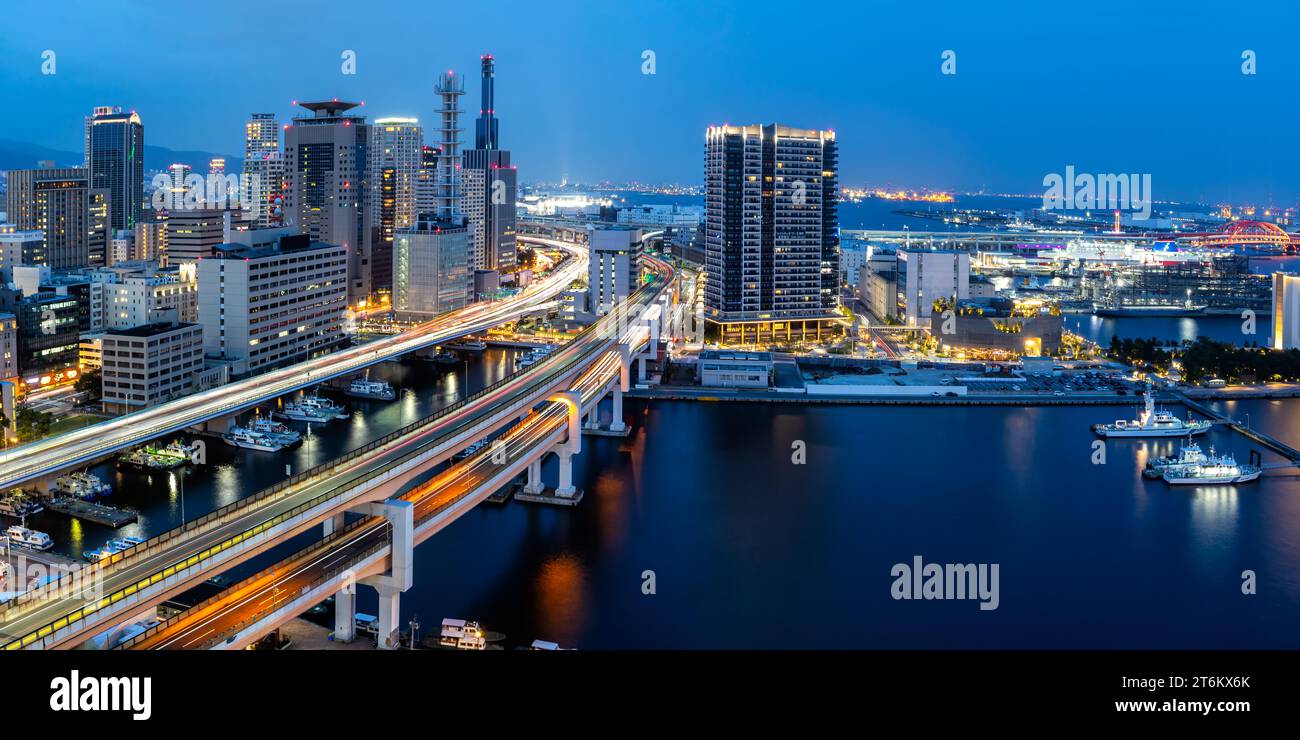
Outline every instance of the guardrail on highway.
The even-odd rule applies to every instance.
[[[516,378],[512,375],[410,425],[332,460],[192,521],[91,566],[107,572],[129,558],[137,557],[161,548],[182,535],[213,527],[234,517],[235,512],[247,509],[285,491],[290,486],[325,477],[327,471],[414,431],[483,397]],[[3,646],[6,650],[26,648],[39,641],[44,645],[60,631],[148,588],[184,572],[264,531],[296,517],[338,495],[338,489],[331,488],[312,499],[185,559],[181,560],[115,592],[26,634],[17,636]],[[48,600],[67,596],[73,587],[62,578],[17,597],[0,610],[0,619],[22,605],[39,599]],[[345,485],[354,488],[387,473],[383,471],[372,471]],[[575,340],[593,332],[606,331],[605,323],[597,322],[575,336]],[[663,286],[649,282],[628,298],[643,298],[645,293]],[[529,372],[552,365],[562,352],[549,356],[535,365]],[[403,464],[422,452],[417,450],[406,454],[393,463],[389,468]]]

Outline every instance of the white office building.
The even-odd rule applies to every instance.
[[[636,289],[640,272],[640,256],[642,245],[639,230],[624,228],[603,228],[593,227],[588,230],[589,267],[588,310],[597,315],[603,314]]]
[[[163,322],[108,332],[102,336],[102,392],[104,410],[109,413],[125,414],[182,397],[192,391],[195,374],[203,369],[203,329],[197,324]]]
[[[251,247],[224,244],[213,257],[198,264],[199,319],[203,327],[205,353],[210,357],[230,362],[233,375],[248,376],[325,353],[344,340],[342,330],[346,312],[348,255],[344,247],[310,242],[304,234],[282,238],[276,247]]]
[[[969,299],[969,253],[949,250],[934,251],[900,250],[897,254],[896,284],[898,293],[897,317],[908,325],[928,323],[931,315],[934,301],[943,298]]]

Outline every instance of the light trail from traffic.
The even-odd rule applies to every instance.
[[[371,365],[518,318],[549,302],[585,272],[587,257],[578,247],[552,240],[552,247],[568,250],[572,255],[557,271],[506,300],[476,304],[433,319],[401,334],[369,342],[110,420],[0,452],[0,491],[40,478],[47,478],[66,468],[87,464],[108,455],[208,420],[238,412],[286,394],[363,369]]]

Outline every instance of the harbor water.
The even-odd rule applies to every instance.
[[[426,631],[444,617],[476,619],[517,646],[538,638],[577,648],[1298,648],[1300,637],[1300,479],[1293,470],[1270,470],[1254,485],[1175,489],[1140,476],[1147,458],[1176,453],[1179,440],[1112,440],[1104,443],[1104,464],[1097,464],[1090,424],[1136,413],[1127,407],[902,407],[628,401],[627,413],[635,432],[626,439],[585,437],[574,475],[586,498],[574,509],[522,503],[482,504],[416,550],[415,586],[401,597],[402,621],[417,614]],[[310,441],[280,453],[239,450],[209,439],[209,465],[190,469],[184,480],[186,514],[191,519],[284,478],[286,463],[294,472],[354,448],[506,375],[513,365],[511,350],[490,350],[458,366],[388,363],[372,374],[401,388],[397,402],[347,400],[353,416],[313,430]],[[145,474],[105,464],[93,470],[117,488],[110,502],[138,510],[140,522],[115,531],[45,512],[27,523],[54,536],[57,550],[76,556],[116,535],[154,536],[180,521],[180,480],[168,473]],[[902,601],[891,598],[892,567],[918,556],[928,563],[997,564],[999,571],[998,608],[981,610],[976,600]],[[1300,446],[1300,400],[1226,402],[1217,409]],[[1246,460],[1251,447],[1243,437],[1219,427],[1199,441]],[[244,576],[306,543],[309,534],[231,573]],[[374,591],[359,589],[358,609],[374,614]],[[1242,594],[1243,570],[1255,573],[1257,594]],[[555,485],[554,457],[544,465],[544,479]],[[791,458],[799,442],[807,452],[802,465]]]

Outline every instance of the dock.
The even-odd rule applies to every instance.
[[[1286,467],[1300,465],[1300,450],[1288,445],[1272,436],[1247,427],[1234,419],[1230,419],[1197,402],[1192,400],[1184,395],[1179,394],[1178,398],[1186,408],[1209,419],[1214,424],[1227,426],[1240,433],[1247,438],[1289,460],[1289,465],[1276,466],[1270,465],[1269,467]]]
[[[515,500],[520,501],[552,505],[574,507],[580,503],[584,494],[584,490],[578,488],[572,496],[559,495],[553,488],[548,487],[537,493],[530,493],[521,487],[514,495]]]
[[[134,512],[72,498],[54,498],[42,502],[46,509],[66,514],[75,518],[110,527],[115,529],[137,521],[137,514]]]

